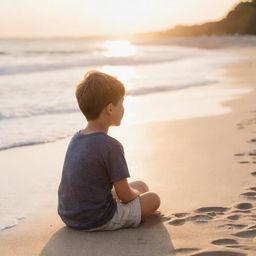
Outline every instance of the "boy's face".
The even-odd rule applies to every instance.
[[[119,126],[121,122],[124,112],[124,110],[123,103],[124,99],[123,97],[118,101],[117,106],[116,106],[112,104],[112,113],[111,117],[112,121],[112,125],[117,126]]]

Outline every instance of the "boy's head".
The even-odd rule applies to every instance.
[[[92,121],[97,120],[100,116],[103,110],[107,107],[107,111],[112,111],[116,107],[114,114],[118,114],[117,111],[120,112],[120,106],[121,108],[123,98],[125,94],[125,88],[123,84],[118,80],[114,77],[105,73],[93,70],[86,73],[83,80],[77,85],[76,90],[76,96],[78,103],[80,109],[88,121]]]

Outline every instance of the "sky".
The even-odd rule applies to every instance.
[[[41,37],[64,36],[82,36],[106,34],[122,35],[134,33],[155,31],[167,29],[179,24],[188,25],[203,23],[203,22],[217,20],[223,18],[230,9],[241,0],[136,0],[1,0],[0,15],[0,37]]]

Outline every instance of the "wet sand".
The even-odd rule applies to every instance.
[[[151,191],[157,192],[161,199],[161,216],[150,216],[136,229],[88,233],[81,231],[75,231],[65,226],[57,215],[57,189],[64,157],[69,138],[57,142],[12,149],[0,152],[0,158],[1,168],[6,168],[7,172],[19,173],[23,171],[19,178],[20,190],[27,186],[39,177],[42,181],[42,186],[50,186],[47,195],[38,195],[39,199],[46,198],[35,206],[31,212],[14,227],[0,231],[0,254],[9,256],[16,255],[62,255],[174,255],[221,256],[256,255],[256,102],[256,90],[243,95],[237,99],[225,102],[225,106],[232,108],[232,112],[220,115],[171,121],[132,125],[128,127],[111,128],[110,135],[120,140],[123,144],[132,180],[142,180],[147,183]],[[233,83],[216,86],[235,87],[241,88],[248,87],[255,88],[256,80],[254,73],[256,65],[256,55],[254,49],[246,48],[240,53],[251,57],[239,64],[227,66],[224,74],[235,79]]]

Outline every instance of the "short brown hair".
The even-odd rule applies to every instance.
[[[78,103],[80,109],[88,121],[97,119],[104,108],[104,107],[110,103],[114,104],[116,106],[118,102],[125,94],[125,88],[123,84],[119,80],[112,76],[95,70],[93,70],[86,73],[83,80],[76,86],[76,96]]]

